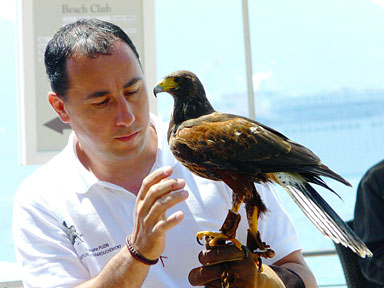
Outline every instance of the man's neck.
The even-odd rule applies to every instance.
[[[77,143],[77,147],[79,159],[85,168],[92,172],[99,180],[109,182],[120,186],[136,195],[139,191],[143,180],[150,172],[156,160],[157,148],[157,135],[154,127],[151,126],[147,142],[145,147],[139,157],[123,161],[111,162],[93,161],[82,152],[79,153],[79,144]]]

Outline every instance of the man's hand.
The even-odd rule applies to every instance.
[[[171,167],[165,167],[157,170],[149,175],[144,179],[136,201],[136,206],[135,225],[130,240],[135,249],[146,258],[155,260],[159,258],[165,247],[165,233],[172,228],[181,222],[184,216],[181,211],[176,212],[168,217],[166,217],[166,211],[170,208],[183,201],[188,197],[188,193],[184,190],[180,190],[185,187],[185,181],[181,179],[167,179],[173,172]]]
[[[137,197],[135,212],[135,222],[132,234],[130,236],[130,242],[135,250],[148,259],[154,260],[159,258],[165,247],[165,233],[182,221],[184,214],[179,211],[166,218],[166,210],[185,200],[188,196],[187,191],[181,190],[185,185],[184,180],[178,179],[167,179],[172,173],[172,168],[166,167],[155,171],[145,178]],[[129,256],[130,252],[124,248],[119,251],[106,265],[97,276],[81,284],[78,288],[99,287],[141,287],[149,269],[148,265],[143,264]]]
[[[229,288],[233,287],[240,288],[267,287],[265,288],[280,288],[285,286],[275,272],[268,265],[262,265],[262,270],[260,273],[256,264],[257,256],[252,253],[245,245],[243,250],[240,250],[232,244],[225,244],[225,245],[214,247],[207,246],[207,250],[200,252],[199,257],[199,261],[203,266],[190,270],[189,279],[192,286],[199,286],[223,288]]]

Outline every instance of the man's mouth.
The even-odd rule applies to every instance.
[[[115,139],[123,142],[127,142],[131,141],[138,135],[139,131],[136,131],[136,132],[129,134],[118,136],[115,137]]]

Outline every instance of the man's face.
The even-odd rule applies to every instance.
[[[140,154],[147,144],[149,132],[149,108],[148,97],[143,73],[136,57],[129,46],[125,42],[118,41],[113,44],[111,55],[101,55],[96,58],[89,58],[80,55],[67,60],[67,71],[69,79],[69,87],[66,100],[64,104],[69,123],[75,132],[79,140],[81,149],[90,157],[109,162],[129,159]]]

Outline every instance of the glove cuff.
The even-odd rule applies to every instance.
[[[305,286],[304,282],[300,276],[295,272],[287,268],[279,266],[273,265],[268,266],[277,274],[287,288],[305,288]]]

